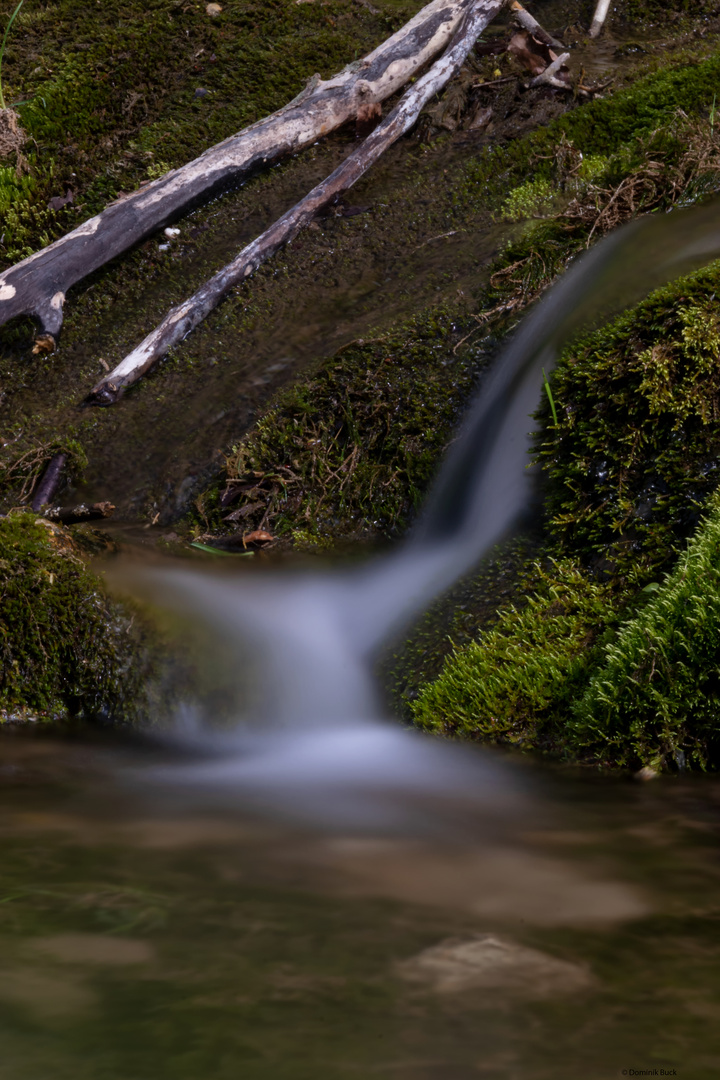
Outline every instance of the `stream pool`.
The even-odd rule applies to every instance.
[[[123,784],[118,766],[158,757],[157,748],[3,732],[0,741],[0,1047],[2,1080],[140,1080],[146,1078],[301,1080],[385,1076],[417,1080],[606,1078],[624,1075],[673,1075],[700,1080],[720,1070],[720,906],[718,902],[720,787],[715,780],[667,778],[645,783],[526,764],[512,767],[531,801],[501,828],[469,814],[452,833],[302,830],[260,816],[187,807]]]

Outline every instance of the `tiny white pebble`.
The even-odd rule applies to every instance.
[[[169,244],[160,244],[158,250],[161,251],[165,251],[169,250],[170,246]]]
[[[173,228],[169,227],[164,230],[164,235],[170,239],[176,238],[179,235],[181,230],[178,228]]]

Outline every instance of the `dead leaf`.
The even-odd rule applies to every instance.
[[[466,130],[478,130],[486,126],[490,121],[493,115],[493,107],[479,107],[471,119],[466,126]]]
[[[56,345],[54,337],[51,334],[39,335],[35,340],[34,346],[32,350],[33,355],[39,355],[45,353],[51,353],[55,351]]]
[[[508,52],[515,56],[531,75],[535,77],[543,74],[549,65],[559,58],[549,46],[540,41],[527,31],[523,30],[514,35],[511,39],[508,46]],[[557,80],[570,86],[570,79],[569,68],[564,63],[554,75]]]
[[[264,530],[257,530],[243,535],[243,546],[263,546],[274,541],[276,538]]]
[[[548,46],[538,41],[527,31],[523,30],[513,35],[508,45],[508,51],[519,60],[526,70],[534,76],[542,74],[555,57]]]
[[[69,187],[66,192],[65,196],[57,196],[50,199],[47,204],[49,209],[59,211],[66,205],[74,203],[74,191]]]

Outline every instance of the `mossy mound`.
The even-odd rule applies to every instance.
[[[134,719],[140,706],[141,689],[151,667],[141,630],[133,626],[133,614],[105,595],[100,581],[89,572],[81,551],[67,531],[28,514],[13,514],[0,521],[0,720],[95,720],[120,722]]]
[[[586,685],[588,674],[599,661],[599,644],[604,634],[619,622],[621,609],[615,589],[592,579],[567,560],[531,567],[526,586],[531,592],[522,606],[511,605],[500,612],[496,623],[474,641],[454,650],[446,659],[440,676],[421,690],[410,711],[415,722],[425,730],[529,747],[563,747],[562,722],[578,693]]]
[[[239,500],[225,510],[225,530],[268,528],[302,546],[317,546],[340,539],[395,536],[406,524],[420,502],[485,357],[481,351],[465,349],[455,356],[452,347],[460,341],[458,327],[447,314],[438,311],[418,317],[378,341],[354,344],[304,382],[282,392],[275,406],[228,456],[223,482],[229,495],[236,483]],[[219,486],[200,502],[205,527],[220,527],[223,512],[218,507]]]
[[[720,262],[657,291],[639,306],[565,351],[552,377],[558,424],[553,423],[547,403],[540,414],[545,427],[537,439],[538,456],[550,478],[546,503],[551,529],[570,553],[614,573],[640,582],[670,561],[699,520],[701,508],[720,480],[720,436],[716,425],[720,414],[720,308],[715,295],[720,286]]]
[[[593,676],[581,700],[574,706],[568,729],[569,739],[583,752],[622,765],[642,763],[658,769],[674,763],[681,768],[687,764],[720,766],[720,499],[716,494],[709,503],[709,514],[670,574],[652,589],[650,602],[605,646],[602,666]]]
[[[708,515],[670,573],[638,592],[600,582],[566,559],[543,568],[536,564],[526,605],[505,607],[494,626],[448,656],[440,675],[421,690],[411,709],[415,722],[425,730],[561,753],[563,757],[611,767],[712,768],[720,767],[720,496],[716,493],[708,503]]]

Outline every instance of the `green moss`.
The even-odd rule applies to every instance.
[[[150,671],[140,633],[131,632],[133,617],[105,595],[99,580],[88,571],[79,549],[66,531],[27,514],[14,514],[0,520],[0,721],[10,719],[66,720],[71,718],[124,720],[132,718],[137,707],[140,687]]]
[[[619,620],[617,594],[607,585],[594,581],[567,560],[544,567],[537,563],[527,585],[532,590],[524,606],[511,605],[500,612],[496,623],[476,640],[451,652],[438,678],[424,687],[411,707],[415,722],[426,730],[517,744],[527,747],[558,740],[556,729],[598,658],[598,637]]]
[[[232,506],[236,521],[225,524],[227,529],[267,527],[301,545],[316,545],[326,537],[391,536],[399,532],[419,505],[442,451],[458,419],[458,408],[472,386],[484,357],[466,350],[455,358],[452,345],[459,339],[458,328],[447,314],[438,311],[419,317],[374,342],[353,345],[302,383],[282,392],[276,404],[227,458],[226,478],[244,483],[243,496]],[[210,517],[216,493],[203,501],[204,527],[219,523],[219,512]]]
[[[653,585],[649,603],[604,647],[604,665],[593,676],[583,697],[574,710],[568,731],[569,738],[584,751],[622,765],[646,764],[658,768],[674,762],[717,766],[720,762],[720,499],[715,495],[709,504],[709,514],[673,570],[660,585]]]
[[[544,177],[540,177],[522,184],[512,190],[500,209],[499,216],[501,220],[516,221],[543,215],[549,212],[553,204],[554,190],[549,180]]]
[[[547,498],[551,527],[567,550],[584,559],[603,563],[608,569],[641,581],[673,557],[697,522],[701,506],[720,480],[720,439],[716,430],[720,409],[720,311],[714,294],[720,286],[720,263],[655,292],[639,306],[565,351],[551,380],[559,421],[552,424],[547,403],[539,414],[545,430],[537,437],[538,456],[550,476]]]
[[[14,166],[0,172],[0,213],[3,209],[2,261],[15,262],[103,208],[121,190],[131,190],[159,172],[160,164],[174,168],[293,98],[316,71],[328,78],[359,53],[371,50],[421,5],[379,0],[375,7],[357,5],[351,10],[337,0],[323,5],[295,4],[294,0],[243,0],[225,5],[219,18],[208,17],[205,3],[170,0],[105,0],[98,5],[79,0],[54,0],[41,7],[25,4],[10,35],[3,69],[7,102],[20,99],[18,110],[29,140],[24,150],[28,172],[16,177]],[[65,193],[71,187],[76,201],[60,211],[48,210],[48,199]],[[198,86],[209,92],[203,100],[193,97]]]

